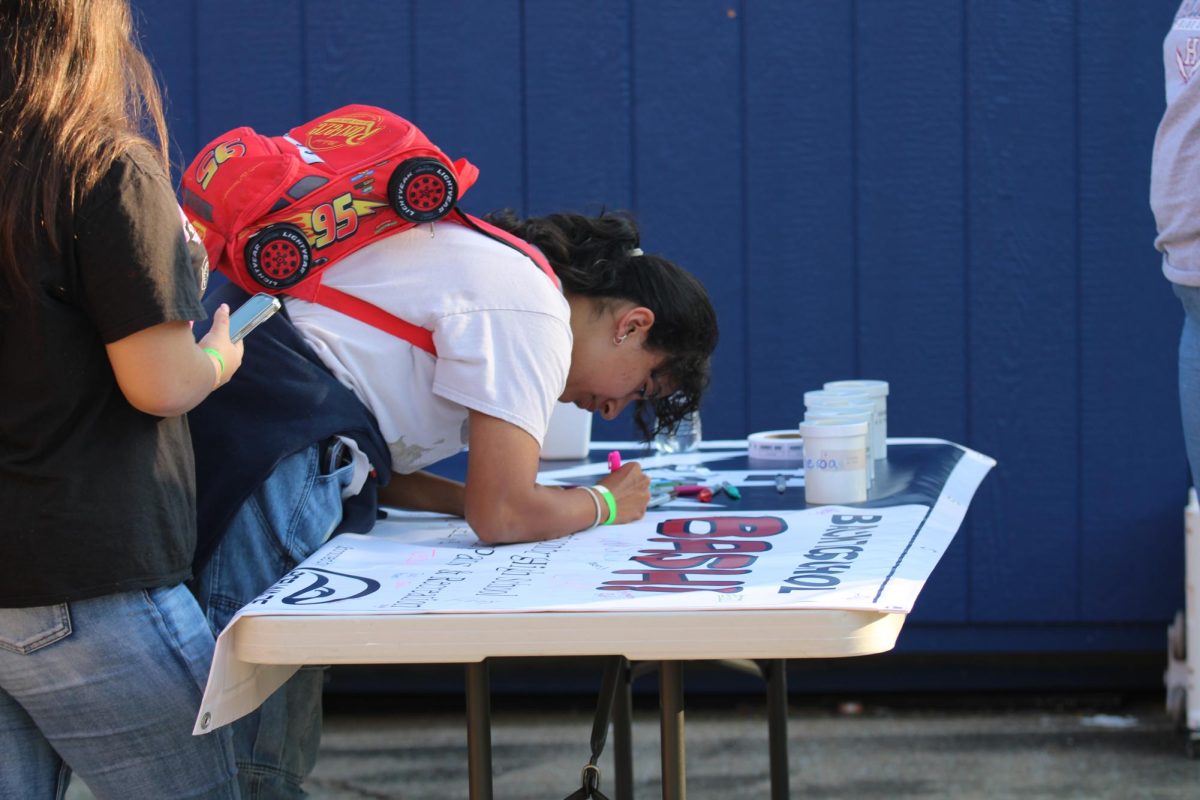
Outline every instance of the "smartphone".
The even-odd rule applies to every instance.
[[[254,295],[230,314],[230,340],[235,343],[242,339],[259,325],[267,320],[281,308],[281,302],[277,297],[262,292]]]

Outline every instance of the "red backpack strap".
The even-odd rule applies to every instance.
[[[311,300],[406,341],[436,357],[437,353],[431,331],[408,322],[368,302],[341,291],[320,283],[312,293]],[[512,247],[528,257],[543,271],[556,287],[561,291],[561,283],[548,261],[538,248],[495,226],[455,208],[453,214],[446,217],[446,221],[453,221],[475,230]]]
[[[514,235],[476,217],[467,214],[457,207],[445,219],[449,221],[454,221],[476,230],[494,239],[510,246],[527,256],[544,272],[558,290],[562,291],[561,282],[546,258],[538,248]]]
[[[437,353],[431,331],[408,322],[385,311],[377,306],[334,288],[321,284],[314,294],[313,301],[351,317],[371,326],[404,340],[436,357]]]

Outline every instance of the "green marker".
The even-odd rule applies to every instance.
[[[725,491],[730,498],[735,500],[740,499],[740,492],[737,487],[726,481],[722,481],[718,486],[719,489]]]

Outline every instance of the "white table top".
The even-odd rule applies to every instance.
[[[246,617],[234,632],[231,644],[240,660],[263,664],[296,665],[311,664],[454,663],[477,662],[490,657],[623,655],[632,660],[694,660],[707,659],[824,658],[879,653],[893,648],[906,614],[860,611],[805,609],[801,610],[728,610],[666,613],[644,612],[325,616],[315,615]]]

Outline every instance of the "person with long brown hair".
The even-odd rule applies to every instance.
[[[191,736],[213,646],[211,630],[187,587],[195,542],[194,464],[185,414],[230,378],[241,364],[242,346],[229,342],[227,306],[214,310],[212,329],[197,343],[189,322],[207,317],[200,299],[207,270],[201,249],[190,246],[167,171],[165,123],[152,71],[135,43],[128,0],[0,0],[0,377],[0,797],[61,798],[73,771],[101,798],[239,797],[229,736]]]

